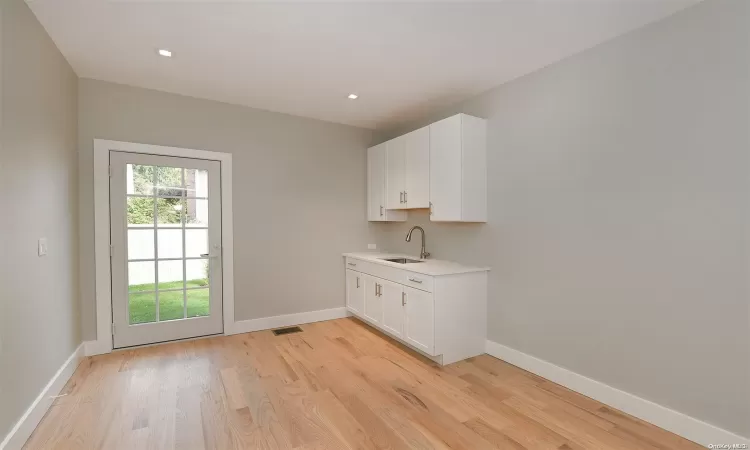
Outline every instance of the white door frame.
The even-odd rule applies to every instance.
[[[86,352],[88,356],[113,352],[112,327],[111,269],[110,260],[110,228],[109,151],[117,151],[220,161],[221,167],[222,267],[224,335],[233,335],[234,323],[233,239],[232,192],[232,155],[227,153],[107,140],[94,139],[94,183],[95,255],[95,286],[97,339],[86,343]]]

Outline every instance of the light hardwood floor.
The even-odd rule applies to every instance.
[[[352,318],[302,325],[303,333],[276,337],[269,331],[162,345],[88,358],[80,366],[55,403],[28,442],[25,449],[337,449],[560,449],[698,449],[702,447],[485,354],[442,368]]]

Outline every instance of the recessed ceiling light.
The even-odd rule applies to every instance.
[[[358,95],[354,94],[350,94],[349,93],[348,98],[353,100],[358,98]]]
[[[159,55],[166,57],[170,57],[172,56],[172,52],[166,49],[159,49],[158,51]]]

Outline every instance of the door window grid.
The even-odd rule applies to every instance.
[[[131,198],[152,198],[157,197],[155,198],[174,199],[180,199],[184,198],[187,199],[208,200],[208,197],[194,196],[179,196],[175,195],[153,194],[126,194]],[[175,187],[171,189],[176,189]]]
[[[205,275],[207,280],[209,259],[204,257],[187,257],[186,230],[208,230],[208,225],[187,223],[186,207],[192,200],[194,205],[200,201],[204,201],[207,209],[208,199],[207,172],[205,186],[206,196],[186,196],[189,189],[186,184],[185,174],[188,169],[180,168],[180,187],[175,186],[159,185],[159,174],[165,169],[177,169],[163,166],[153,166],[151,195],[131,193],[126,194],[127,198],[153,198],[153,221],[148,228],[126,224],[126,230],[153,230],[153,249],[154,259],[128,259],[128,262],[154,262],[154,290],[129,290],[129,295],[147,295],[154,294],[155,321],[134,321],[129,310],[130,324],[149,323],[202,316],[207,314],[199,308],[189,311],[188,302],[189,291],[196,291],[192,294],[205,296],[207,307],[210,300],[208,284],[196,287],[188,285],[188,279],[187,269],[188,261],[205,261],[206,266]],[[181,258],[159,258],[159,230],[181,229]],[[159,262],[181,261],[182,277],[182,288],[160,288],[159,271]],[[162,320],[160,293],[169,293],[172,292],[182,292],[182,312],[181,317],[173,316],[167,317]],[[180,199],[179,208],[175,208],[179,213],[179,222],[165,223],[160,223],[160,213],[159,206],[167,202],[159,202],[159,199]],[[161,192],[180,191],[180,196],[165,194]],[[206,253],[208,253],[208,243],[206,242]],[[131,309],[129,300],[127,309]],[[130,237],[126,234],[126,240]]]
[[[184,259],[189,260],[204,260],[207,258],[203,257],[184,257],[186,258],[178,257],[174,257],[172,258],[160,258],[157,260],[162,261],[179,261]],[[136,259],[129,259],[128,262],[149,262],[154,261],[154,258],[144,258],[140,259],[134,258]]]

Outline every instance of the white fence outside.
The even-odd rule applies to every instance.
[[[150,224],[141,229],[128,229],[128,259],[154,259],[155,253],[154,229]],[[183,257],[182,229],[158,227],[158,252],[159,258],[179,258]],[[190,257],[198,257],[202,254],[208,253],[208,234],[206,229],[192,229],[187,225],[185,231],[185,256]],[[155,283],[155,268],[153,260],[146,262],[130,262],[128,272],[129,285]],[[183,281],[183,272],[182,261],[159,261],[159,282]],[[201,260],[188,260],[186,264],[186,280],[205,279],[207,259]]]

